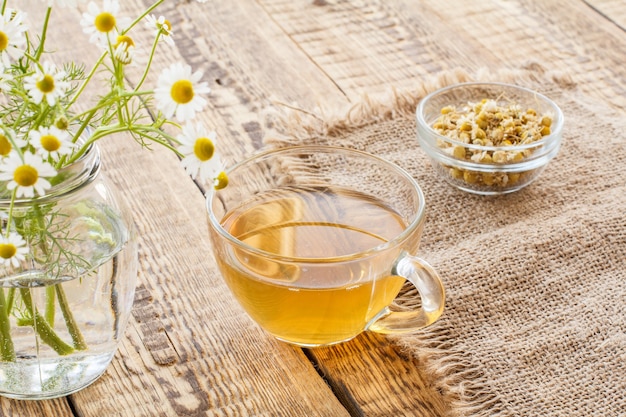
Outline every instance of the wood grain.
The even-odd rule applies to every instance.
[[[269,338],[249,320],[230,296],[214,267],[207,235],[203,199],[194,184],[188,180],[173,157],[160,149],[147,153],[121,136],[111,149],[122,153],[125,158],[116,158],[105,153],[107,172],[129,198],[134,214],[144,220],[136,225],[140,240],[140,272],[135,312],[118,358],[106,375],[111,377],[76,394],[76,409],[86,414],[98,410],[105,415],[163,416],[170,415],[201,415],[210,409],[212,415],[230,415],[234,414],[269,415],[294,411],[302,415],[342,415],[343,410],[301,352]],[[160,167],[159,172],[148,169],[135,169],[132,176],[120,174],[138,165]],[[168,189],[167,198],[154,198],[162,193]],[[118,404],[127,402],[121,410]]]
[[[366,333],[344,344],[312,350],[308,353],[321,375],[326,378],[340,400],[353,416],[427,416],[432,417],[449,415],[451,411],[449,401],[436,387],[436,381],[428,376],[420,363],[413,358],[405,356],[385,337],[371,333]]]
[[[467,2],[462,0],[443,2],[432,0],[239,0],[235,2],[168,0],[157,10],[172,22],[176,46],[157,58],[146,85],[154,85],[161,69],[180,60],[203,72],[212,89],[209,106],[198,119],[218,132],[220,148],[229,164],[260,149],[268,127],[264,111],[281,103],[305,109],[321,107],[344,109],[366,95],[383,97],[393,88],[406,89],[445,70],[461,68],[470,72],[497,68],[538,68],[569,73],[585,94],[609,102],[618,112],[626,112],[626,31],[626,6],[619,0],[528,0]],[[114,361],[103,377],[87,389],[64,399],[36,402],[0,399],[0,416],[297,416],[442,416],[451,412],[449,401],[415,359],[404,356],[398,347],[382,336],[366,334],[340,346],[304,351],[275,341],[258,328],[235,303],[216,270],[207,235],[202,190],[180,169],[177,159],[160,148],[146,153],[125,135],[103,143],[105,171],[125,196],[134,214],[140,245],[140,271],[133,315]],[[55,27],[49,45],[62,56],[91,62],[99,54],[82,33],[79,13],[59,8],[52,17],[64,21]],[[20,0],[19,6],[29,12],[29,21],[41,22],[44,4],[39,0]],[[123,12],[131,17],[150,4],[148,0],[123,0]],[[133,33],[136,43],[146,50],[152,32],[140,24]],[[130,70],[131,83],[138,74]]]
[[[585,3],[589,5],[593,10],[608,20],[607,23],[611,22],[618,26],[623,30],[626,30],[626,3],[620,0],[586,0]]]
[[[215,269],[208,240],[204,200],[200,191],[180,167],[177,159],[163,149],[146,152],[127,136],[121,135],[101,142],[105,172],[122,192],[134,214],[140,245],[140,272],[135,311],[115,361],[103,377],[90,387],[60,402],[71,402],[77,415],[135,416],[210,415],[287,415],[291,414],[325,416],[347,415],[344,409],[301,351],[267,337],[243,312],[233,300]],[[61,406],[35,407],[27,403],[19,415],[56,415]],[[98,54],[86,44],[83,51],[72,50],[86,60]],[[22,407],[20,403],[2,399],[7,408]],[[50,45],[58,45],[59,38],[50,40]]]
[[[24,416],[26,417],[31,416],[35,417],[36,416],[74,416],[73,411],[67,399],[65,398],[43,401],[29,401],[9,400],[5,398],[0,398],[0,416]]]

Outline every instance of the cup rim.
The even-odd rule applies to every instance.
[[[373,154],[357,149],[328,145],[293,145],[285,147],[269,149],[256,153],[233,165],[225,171],[227,175],[247,164],[276,154],[283,154],[299,152],[318,152],[333,153],[338,152],[356,155],[367,158],[387,166],[399,175],[405,178],[417,194],[419,203],[415,216],[411,222],[405,226],[403,230],[393,238],[386,242],[366,250],[339,256],[329,257],[303,257],[280,255],[256,248],[241,241],[224,229],[212,209],[213,199],[221,192],[212,188],[206,193],[205,203],[210,225],[220,236],[235,246],[239,247],[248,252],[276,261],[299,263],[336,263],[365,258],[384,251],[405,240],[424,220],[426,204],[423,192],[417,181],[404,169],[393,162]],[[228,187],[237,186],[231,183]]]
[[[463,82],[450,85],[436,90],[430,93],[420,100],[416,109],[415,114],[418,126],[426,130],[432,137],[429,141],[439,139],[454,144],[461,145],[469,149],[480,151],[494,151],[504,149],[508,151],[520,151],[542,147],[555,142],[559,143],[562,135],[562,131],[564,123],[564,116],[560,107],[550,98],[532,89],[513,84],[500,82]],[[546,103],[554,113],[554,118],[556,122],[550,134],[539,140],[528,144],[520,145],[514,145],[506,147],[498,146],[490,146],[469,144],[441,135],[433,129],[431,125],[424,119],[424,107],[435,97],[452,90],[475,87],[479,86],[488,87],[498,87],[516,90],[529,94]]]

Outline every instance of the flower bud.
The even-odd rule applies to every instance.
[[[55,121],[55,125],[58,129],[63,130],[67,130],[69,127],[69,121],[65,116],[61,116]]]

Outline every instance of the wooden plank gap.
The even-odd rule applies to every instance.
[[[616,27],[624,32],[626,32],[626,27],[622,25],[622,24],[611,17],[600,8],[595,5],[591,2],[587,0],[583,0],[583,3],[586,5],[595,12],[616,26]]]
[[[363,417],[366,415],[359,405],[357,400],[352,396],[350,390],[341,382],[329,376],[324,367],[319,361],[317,357],[311,352],[311,349],[302,349],[304,354],[312,364],[314,369],[322,379],[329,387],[335,396],[351,417]]]
[[[66,397],[66,400],[69,408],[72,414],[72,416],[78,417],[82,416],[81,415],[78,411],[75,404],[74,397],[73,395],[70,395]]]
[[[267,8],[264,4],[259,4],[259,5],[273,22],[291,42],[295,45],[296,49],[300,50],[315,67],[339,90],[340,94],[350,101],[349,96],[345,90],[341,86],[314,58],[312,55],[310,55],[300,42],[296,40],[292,34],[287,31],[285,27],[281,24]],[[314,5],[319,6],[328,4],[325,2],[322,4],[313,3]]]

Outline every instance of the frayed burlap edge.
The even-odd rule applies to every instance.
[[[345,137],[352,131],[378,122],[404,118],[414,118],[415,109],[423,97],[439,88],[457,83],[479,81],[514,83],[538,90],[554,98],[567,90],[574,90],[576,85],[567,73],[548,71],[538,64],[530,63],[521,69],[493,71],[483,69],[472,75],[461,69],[443,72],[432,78],[424,81],[411,90],[402,92],[392,88],[386,98],[375,100],[365,94],[358,103],[352,105],[346,110],[328,110],[329,107],[319,107],[315,111],[279,105],[266,114],[272,129],[264,138],[264,145],[269,148],[308,144],[338,144],[332,139],[339,136]],[[407,353],[416,358],[432,376],[434,385],[443,392],[451,408],[450,415],[455,417],[470,416],[485,416],[500,417],[512,415],[505,402],[493,388],[484,373],[468,354],[456,348],[454,338],[450,335],[444,314],[442,318],[425,332],[409,337],[394,337],[393,341]],[[349,141],[340,141],[338,146],[354,147]]]
[[[461,69],[443,72],[416,85],[415,89],[399,91],[391,86],[389,94],[380,99],[374,99],[367,95],[363,95],[360,101],[350,106],[347,110],[321,106],[314,111],[278,103],[266,112],[267,124],[273,128],[264,136],[263,143],[268,147],[281,147],[293,145],[328,143],[328,138],[335,137],[374,123],[401,118],[414,118],[416,106],[424,96],[442,87],[463,82],[514,82],[529,88],[540,88],[544,94],[557,93],[564,88],[571,89],[576,85],[570,76],[562,72],[548,71],[538,64],[532,63],[519,70],[503,70],[496,72],[483,69],[472,75]]]

